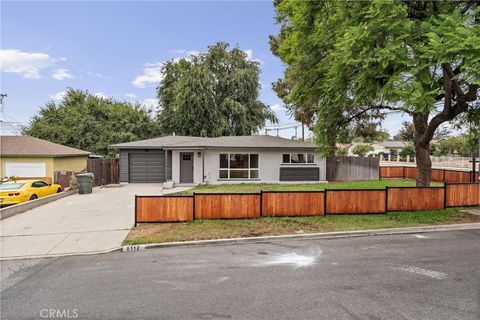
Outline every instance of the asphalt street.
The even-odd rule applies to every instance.
[[[293,319],[480,319],[480,230],[424,233],[412,235],[378,236],[324,240],[284,240],[277,242],[220,246],[163,248],[137,252],[2,262],[1,285],[1,319],[45,319],[57,318],[86,319]]]

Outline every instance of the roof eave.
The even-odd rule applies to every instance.
[[[6,154],[2,153],[2,158],[53,158],[74,157],[87,157],[92,153],[78,154]]]

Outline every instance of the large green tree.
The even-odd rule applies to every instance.
[[[222,42],[209,47],[207,52],[185,59],[171,60],[164,65],[163,72],[164,77],[158,88],[158,97],[161,110],[158,117],[163,134],[177,134],[181,135],[213,137],[225,135],[249,135],[256,132],[263,127],[266,121],[276,122],[276,117],[268,106],[259,101],[259,79],[260,71],[258,62],[251,60],[245,52],[236,47],[229,50],[229,45]]]
[[[438,127],[465,113],[478,113],[478,93],[480,86],[480,7],[477,1],[388,1],[384,0],[362,1],[311,1],[277,0],[275,4],[280,31],[278,35],[271,37],[271,49],[286,64],[285,79],[292,87],[285,100],[290,104],[303,105],[315,100],[317,121],[315,127],[316,141],[324,154],[332,154],[337,140],[348,128],[364,122],[378,121],[388,112],[399,112],[412,116],[415,132],[415,148],[418,169],[417,184],[423,186],[429,185],[431,178],[431,162],[429,154],[429,145]]]
[[[22,134],[36,137],[69,146],[85,150],[102,155],[112,155],[116,152],[108,149],[108,145],[118,143],[150,138],[159,135],[158,123],[154,121],[150,111],[147,111],[139,105],[116,101],[95,96],[85,91],[69,89],[60,103],[48,102],[21,132]]]

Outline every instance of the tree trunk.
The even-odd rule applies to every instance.
[[[416,185],[422,187],[429,186],[431,181],[432,163],[430,158],[429,149],[429,144],[425,145],[422,143],[416,142],[415,148],[416,150],[417,172]]]
[[[429,147],[431,139],[432,138],[426,137],[428,127],[428,123],[429,113],[413,113],[413,122],[415,129],[415,145],[417,165],[417,172],[416,185],[423,187],[429,186],[431,181],[431,177],[432,165],[429,152]]]

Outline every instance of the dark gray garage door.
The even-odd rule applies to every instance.
[[[292,168],[280,168],[280,181],[319,181],[319,167],[294,167]]]
[[[129,153],[129,181],[133,183],[150,182],[164,182],[164,153]]]

